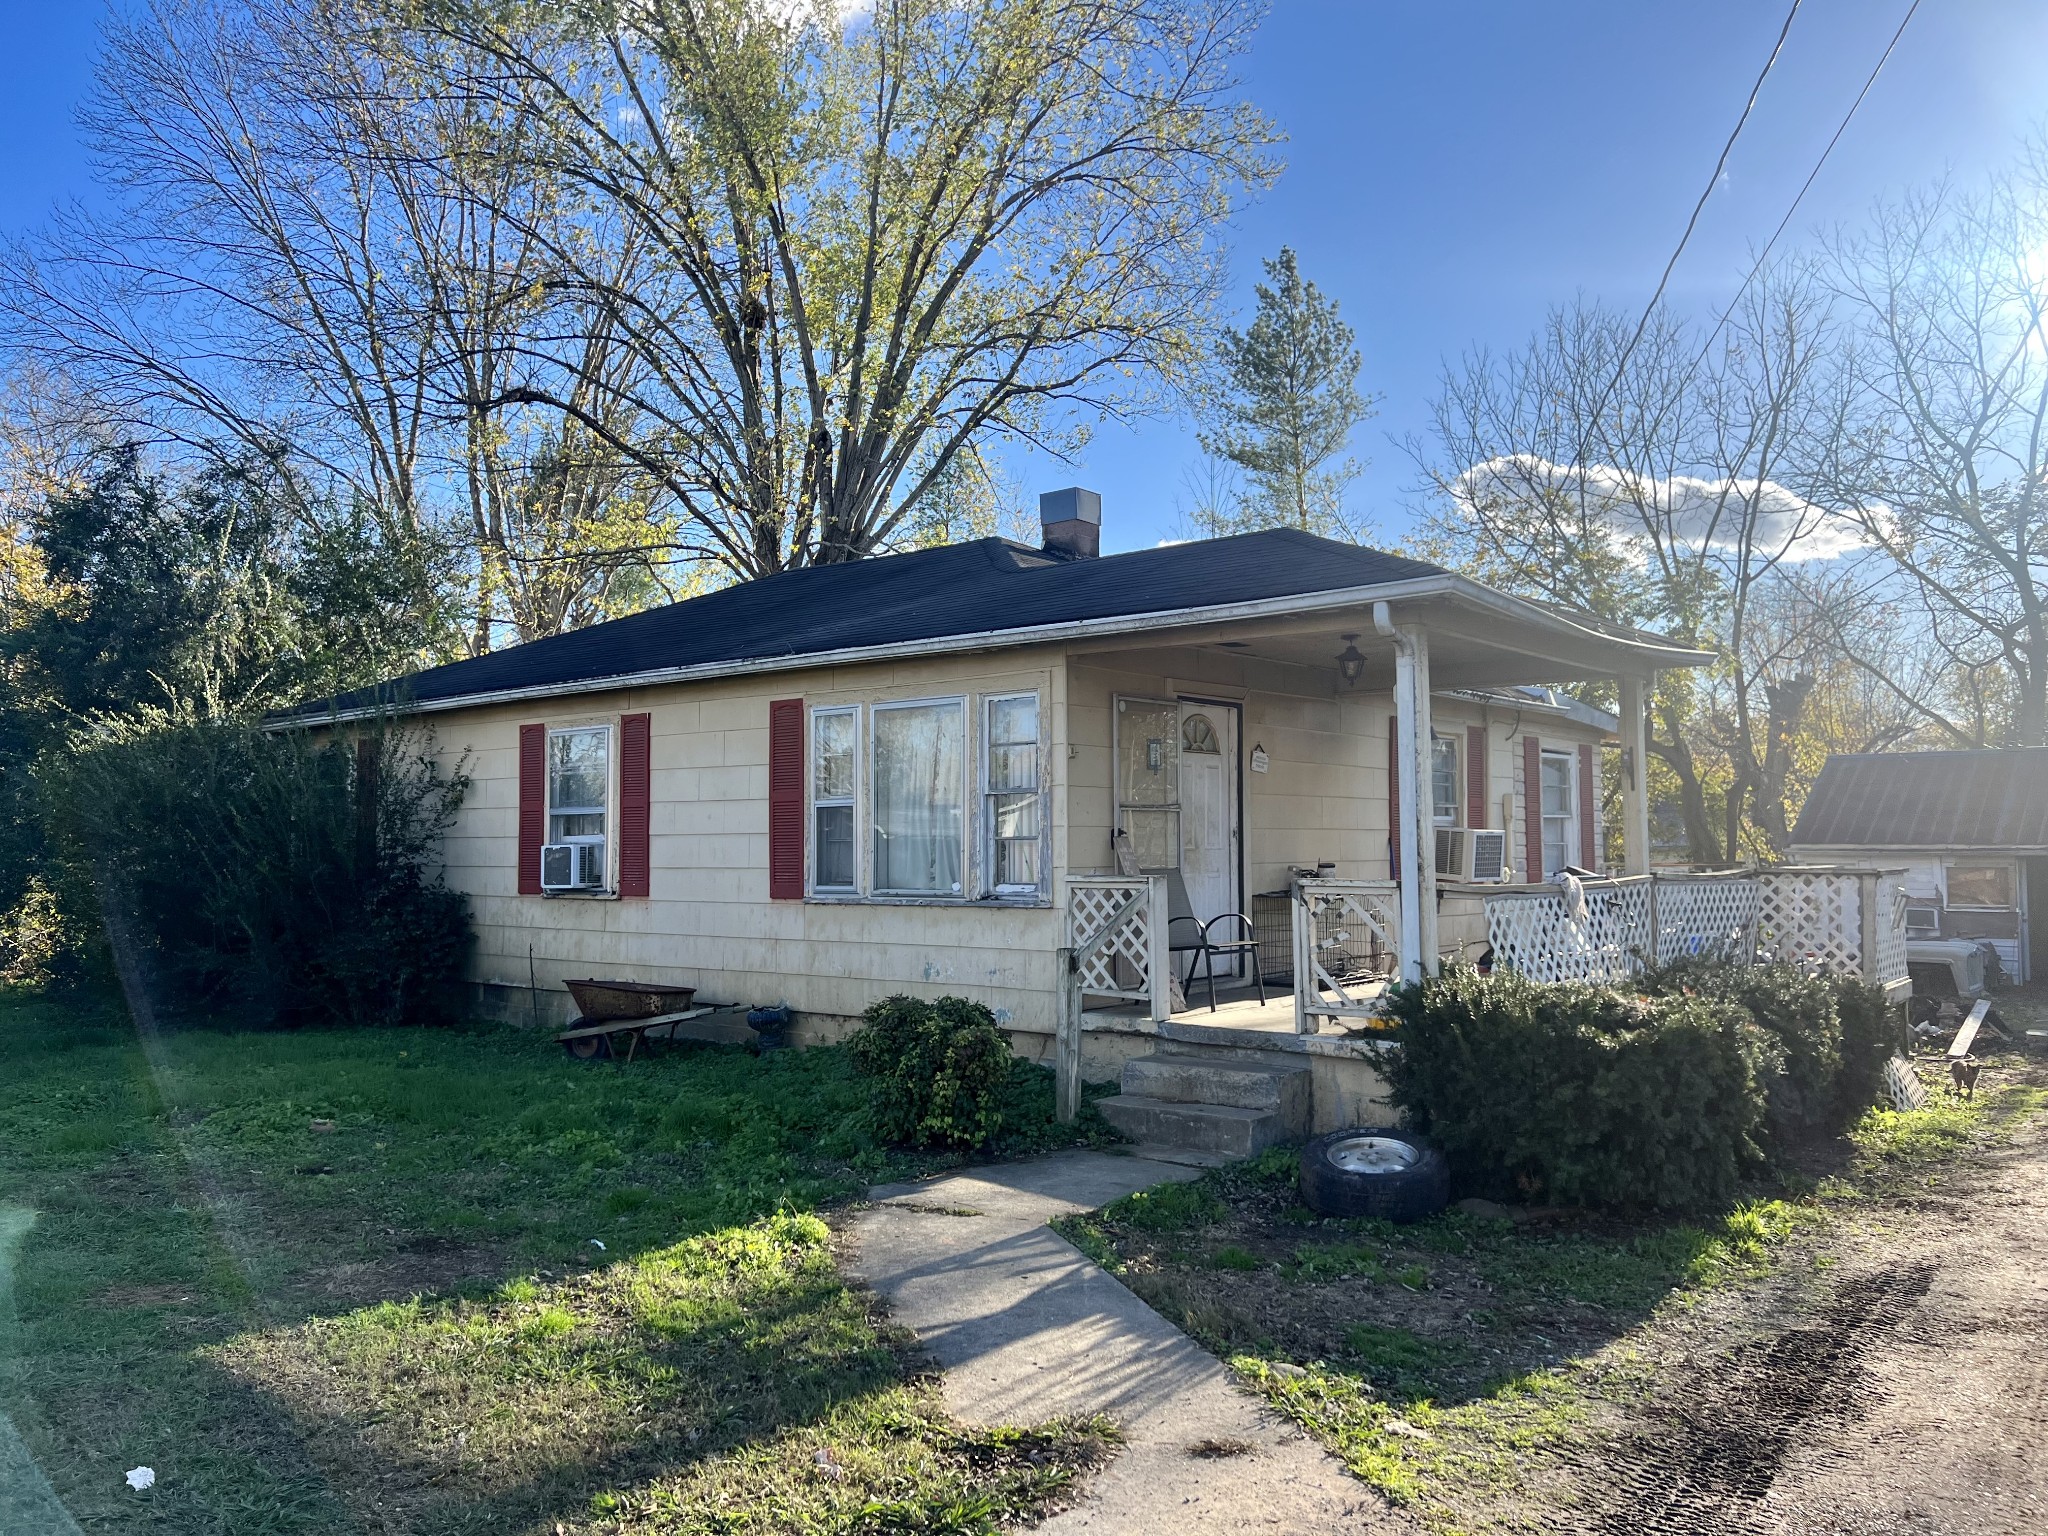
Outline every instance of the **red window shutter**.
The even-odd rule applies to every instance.
[[[1539,882],[1544,880],[1541,790],[1541,748],[1539,738],[1527,735],[1524,739],[1524,810],[1526,853],[1526,881]]]
[[[1599,850],[1596,844],[1596,802],[1598,787],[1595,749],[1590,743],[1579,746],[1578,805],[1580,827],[1579,836],[1579,860],[1583,867],[1597,872],[1600,866]]]
[[[545,841],[546,825],[546,727],[542,724],[524,724],[519,727],[519,804],[517,850],[517,890],[519,894],[541,894],[541,849]]]
[[[1468,726],[1467,731],[1466,756],[1467,826],[1476,829],[1487,826],[1486,794],[1488,781],[1487,732],[1483,726]]]
[[[1387,811],[1389,826],[1389,838],[1390,878],[1398,882],[1401,878],[1400,837],[1400,754],[1398,734],[1398,716],[1390,716],[1388,729]]]
[[[637,713],[621,717],[619,849],[618,858],[619,895],[623,898],[644,898],[650,896],[651,746],[651,714]]]
[[[769,878],[771,900],[801,900],[805,892],[805,774],[804,713],[802,699],[772,700],[769,706]]]

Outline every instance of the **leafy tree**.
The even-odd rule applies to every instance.
[[[1331,536],[1356,537],[1356,530],[1344,512],[1344,491],[1362,467],[1343,454],[1356,428],[1373,414],[1373,400],[1357,388],[1361,362],[1354,331],[1340,319],[1338,305],[1301,276],[1294,251],[1284,246],[1277,258],[1264,262],[1268,281],[1257,286],[1257,313],[1247,330],[1225,329],[1215,352],[1220,377],[1204,409],[1213,425],[1199,436],[1204,450],[1243,476],[1244,488],[1200,496],[1194,520],[1211,534],[1280,526]]]
[[[882,0],[853,12],[824,0],[710,0],[602,5],[418,0],[396,42],[422,61],[432,91],[528,126],[526,137],[495,136],[459,164],[475,197],[534,243],[522,273],[536,290],[577,298],[614,334],[632,366],[619,377],[594,375],[572,345],[528,346],[492,401],[566,412],[636,465],[682,517],[686,550],[743,577],[862,557],[896,541],[963,450],[999,437],[1061,438],[1077,411],[1143,409],[1151,380],[1186,377],[1219,279],[1218,227],[1241,193],[1268,180],[1273,129],[1237,96],[1232,71],[1257,18],[1250,0]],[[580,216],[550,220],[498,189],[519,185],[502,166],[547,165]]]
[[[415,550],[388,548],[366,516],[328,510],[315,520],[293,515],[302,495],[290,478],[266,463],[219,467],[183,485],[144,469],[138,448],[119,448],[80,488],[53,492],[30,522],[45,594],[0,632],[0,660],[38,718],[28,734],[38,746],[78,721],[154,707],[205,718],[241,715],[389,675],[418,655],[423,639],[409,600],[432,576],[416,577],[410,567],[428,558]]]

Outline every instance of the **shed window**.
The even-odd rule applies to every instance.
[[[611,729],[607,725],[551,730],[548,739],[548,839],[551,843],[593,845],[594,875],[602,882],[606,877],[605,856],[610,778]]]
[[[1459,773],[1459,753],[1456,741],[1449,738],[1433,738],[1431,742],[1431,789],[1432,811],[1435,824],[1441,826],[1456,826],[1460,820],[1461,788]]]
[[[814,834],[813,889],[844,894],[857,888],[856,855],[856,810],[859,712],[852,708],[814,711],[812,718],[812,811]]]
[[[2010,865],[1992,864],[1973,865],[1951,864],[1947,876],[1948,905],[1952,907],[2010,908],[2014,906],[2014,888],[2013,869]]]
[[[874,887],[876,894],[958,896],[962,891],[964,853],[965,723],[964,700],[874,706],[872,713],[872,774]]]
[[[989,884],[994,892],[1003,894],[1036,893],[1040,886],[1042,813],[1039,760],[1039,705],[1036,693],[988,698],[986,727],[985,812],[988,835]]]
[[[1577,861],[1574,836],[1577,811],[1573,789],[1574,763],[1570,753],[1544,751],[1540,763],[1540,803],[1544,870],[1543,877],[1547,878]]]

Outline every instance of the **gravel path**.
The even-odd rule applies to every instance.
[[[1050,1217],[1093,1209],[1131,1191],[1195,1175],[1195,1169],[1083,1151],[876,1190],[853,1227],[856,1273],[888,1301],[894,1320],[912,1329],[944,1367],[947,1407],[963,1421],[1025,1423],[1063,1414],[1108,1413],[1127,1439],[1116,1459],[1090,1479],[1079,1503],[1038,1528],[1051,1536],[1157,1533],[1192,1536],[1248,1531],[1324,1536],[1334,1533],[1408,1533],[1415,1529],[1304,1435],[1233,1384],[1225,1368],[1045,1226]]]

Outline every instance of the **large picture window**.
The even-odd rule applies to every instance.
[[[1568,866],[1577,863],[1575,828],[1574,763],[1571,754],[1545,751],[1540,760],[1540,804],[1544,866],[1543,877],[1548,878]]]
[[[1037,893],[1040,885],[1041,857],[1041,813],[1038,698],[1035,693],[991,698],[986,701],[985,819],[988,838],[988,883],[997,894]]]
[[[812,745],[813,889],[842,894],[854,892],[858,886],[856,816],[859,713],[854,707],[814,711],[812,718]]]
[[[605,853],[608,831],[608,809],[610,782],[611,729],[608,725],[551,730],[548,739],[548,839],[549,843],[589,845],[593,851],[584,857],[596,863],[583,865],[601,883],[607,879]]]
[[[881,895],[959,896],[963,890],[966,705],[960,700],[927,703],[876,705],[872,711],[872,804],[874,891]]]

